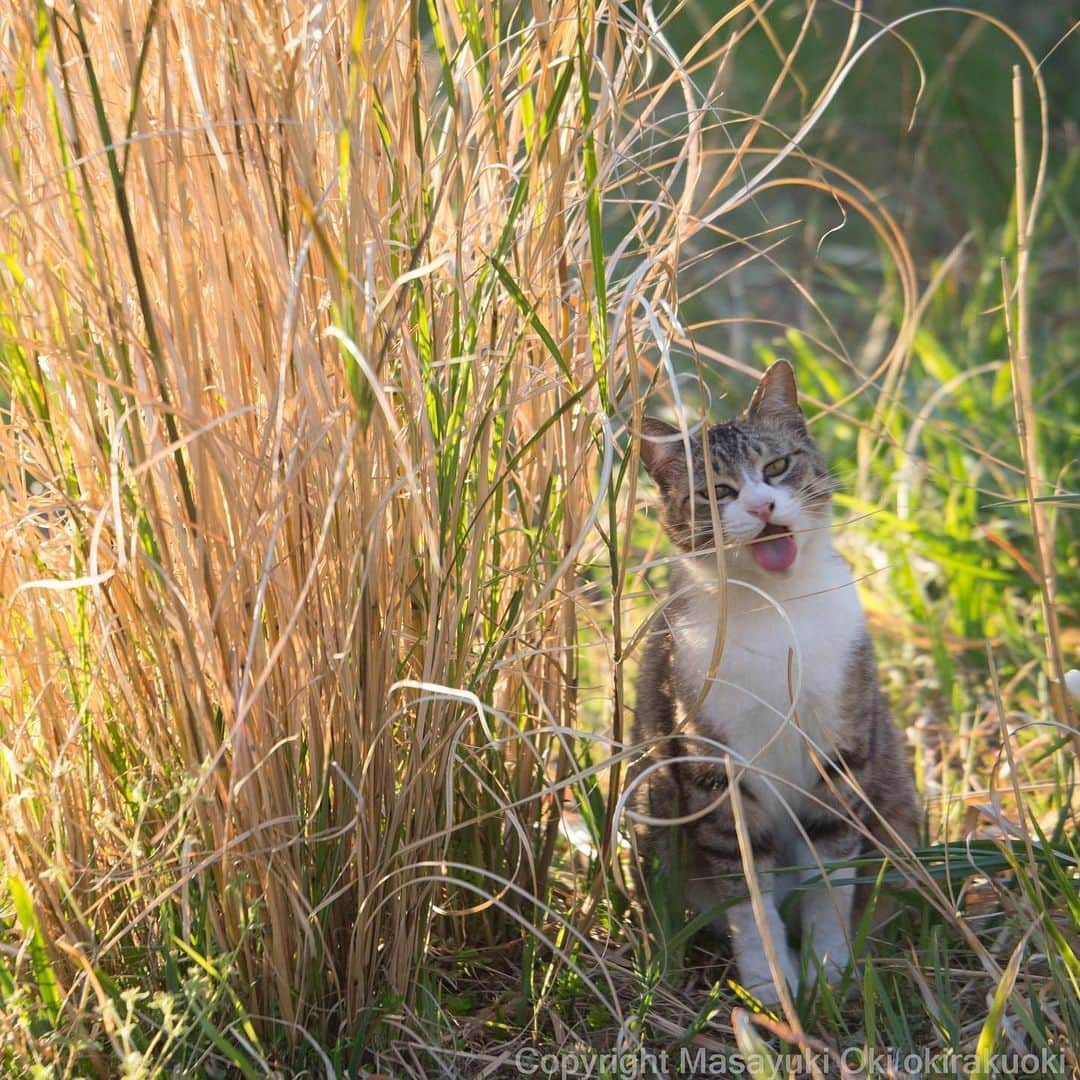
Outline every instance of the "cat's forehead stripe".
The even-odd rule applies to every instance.
[[[715,452],[727,458],[733,458],[739,456],[745,456],[747,449],[751,442],[743,431],[733,423],[722,423],[714,426],[710,431],[709,436],[710,448]]]

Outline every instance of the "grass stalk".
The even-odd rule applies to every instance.
[[[1006,276],[1006,304],[1013,303],[1009,356],[1015,390],[1014,400],[1029,514],[1038,564],[1040,590],[1048,653],[1053,675],[1051,703],[1060,724],[1076,729],[1076,714],[1064,685],[1065,666],[1062,652],[1056,593],[1057,568],[1053,531],[1048,522],[1046,504],[1042,499],[1046,487],[1040,475],[1038,434],[1031,365],[1029,281],[1033,220],[1039,209],[1037,201],[1028,206],[1023,81],[1020,66],[1014,66],[1012,73],[1012,106],[1015,161],[1016,269],[1012,289]],[[1074,737],[1074,747],[1080,754],[1080,735],[1079,731]]]

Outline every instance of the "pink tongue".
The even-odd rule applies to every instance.
[[[773,572],[779,572],[787,569],[794,563],[797,553],[797,546],[794,537],[789,533],[765,540],[761,540],[750,545],[754,559],[762,569]]]

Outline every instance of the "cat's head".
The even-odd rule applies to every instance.
[[[799,404],[793,370],[787,361],[777,361],[761,378],[745,410],[735,419],[714,426],[689,438],[689,454],[681,431],[662,421],[647,417],[642,424],[641,457],[646,468],[659,487],[662,503],[662,522],[672,541],[686,553],[714,548],[709,492],[710,478],[728,557],[764,574],[788,575],[798,563],[801,549],[830,522],[832,482],[824,456],[809,433]],[[706,453],[711,467],[711,478],[706,469]]]

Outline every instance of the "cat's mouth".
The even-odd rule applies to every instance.
[[[768,523],[754,540],[750,542],[750,551],[757,564],[766,571],[777,573],[787,570],[792,566],[797,555],[797,544],[789,527],[776,524]]]

